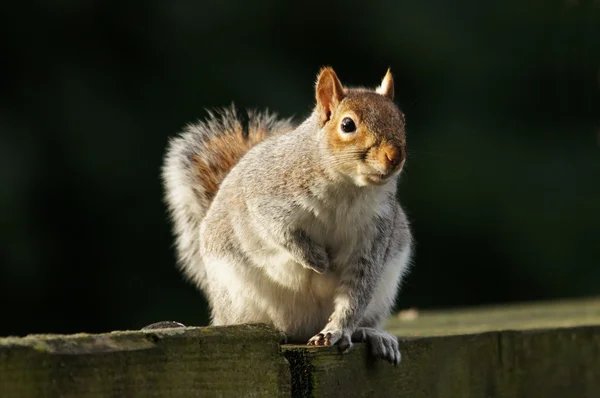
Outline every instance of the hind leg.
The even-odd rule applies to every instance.
[[[375,306],[379,311],[368,312],[361,322],[359,327],[355,329],[352,335],[352,341],[366,343],[371,354],[375,357],[383,359],[396,365],[401,361],[401,354],[397,337],[385,331],[382,326],[388,317],[392,306],[386,306],[381,302],[379,306]]]
[[[354,332],[352,335],[352,342],[363,342],[367,344],[372,355],[385,360],[397,366],[401,359],[401,356],[398,339],[394,336],[382,329],[359,327]]]
[[[394,256],[387,261],[383,276],[375,294],[368,306],[362,319],[352,335],[352,342],[363,342],[367,344],[372,355],[397,365],[401,359],[401,354],[399,348],[399,343],[397,337],[385,331],[383,326],[391,313],[399,287],[399,283],[402,276],[408,265],[408,259],[410,255],[410,250],[407,246],[403,251],[398,251]]]
[[[214,256],[205,256],[205,265],[207,282],[204,291],[211,310],[211,325],[227,325],[247,323],[270,323],[267,314],[257,306],[257,295],[253,278],[247,274],[248,266],[230,258]]]

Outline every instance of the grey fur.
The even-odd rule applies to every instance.
[[[396,364],[401,359],[397,339],[380,329],[392,310],[402,276],[408,268],[412,241],[406,217],[395,197],[397,182],[394,178],[380,186],[358,186],[331,166],[335,160],[323,142],[324,138],[315,112],[296,129],[264,141],[247,152],[225,177],[212,201],[191,168],[191,156],[212,157],[205,143],[209,136],[229,133],[239,127],[241,123],[235,111],[227,110],[219,118],[212,113],[207,121],[188,127],[181,135],[170,142],[163,170],[166,198],[174,225],[179,263],[184,271],[202,290],[209,301],[213,324],[268,323],[283,331],[292,342],[300,342],[337,344],[343,350],[349,349],[353,341],[368,341],[374,354]],[[254,113],[249,119],[249,126],[260,125],[270,130],[281,131],[293,128],[288,121],[279,121],[271,115]]]
[[[192,156],[199,155],[205,158],[210,158],[215,155],[206,145],[214,135],[228,135],[233,131],[245,129],[236,107],[232,106],[216,110],[207,110],[208,116],[206,120],[187,125],[183,132],[177,137],[170,139],[162,171],[163,182],[165,189],[165,199],[173,224],[176,240],[176,245],[178,264],[189,278],[196,284],[204,289],[204,284],[206,280],[204,267],[198,244],[200,225],[213,198],[207,194],[206,187],[200,184],[192,168]],[[260,129],[276,134],[280,132],[290,130],[294,127],[289,119],[278,119],[276,114],[268,112],[247,111],[247,135],[253,134]]]

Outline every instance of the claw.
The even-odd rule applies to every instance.
[[[350,341],[351,339],[349,332],[344,330],[339,330],[325,329],[311,338],[309,341],[309,345],[322,346],[332,346],[340,343],[344,344],[344,351],[348,349],[348,344],[343,342],[347,340]]]
[[[353,341],[367,342],[370,347],[371,353],[374,356],[382,359],[389,363],[397,366],[401,360],[401,354],[399,348],[399,342],[397,338],[382,330],[371,328],[359,328],[353,336]]]

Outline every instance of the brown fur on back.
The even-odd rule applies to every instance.
[[[192,171],[195,179],[204,189],[204,195],[210,202],[215,195],[221,183],[229,172],[249,150],[269,137],[285,133],[294,127],[286,120],[277,120],[275,116],[266,112],[260,113],[248,111],[247,127],[244,125],[236,109],[232,107],[221,110],[216,114],[209,111],[209,118],[204,122],[194,125],[188,126],[188,131],[193,131],[201,135],[201,149],[191,154]]]
[[[252,147],[261,142],[268,136],[268,132],[263,129],[255,131],[246,138],[245,138],[240,128],[228,135],[221,135],[209,137],[204,144],[206,148],[211,154],[211,158],[203,158],[197,154],[192,157],[195,169],[196,177],[204,186],[208,195],[214,197],[220,184],[231,169]]]
[[[170,139],[162,170],[162,175],[165,186],[165,199],[174,225],[179,265],[202,287],[205,283],[204,267],[198,256],[197,234],[203,219],[223,180],[250,149],[274,135],[282,134],[295,128],[288,119],[279,119],[273,112],[239,111],[233,106],[207,112],[208,116],[202,120],[187,126],[181,134]]]

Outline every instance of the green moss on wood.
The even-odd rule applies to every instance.
[[[370,357],[368,347],[358,343],[347,354],[340,354],[336,347],[310,347],[302,345],[282,345],[283,334],[263,325],[244,325],[225,327],[159,329],[90,335],[35,335],[22,338],[0,338],[0,397],[212,397],[307,397],[408,397],[413,398],[530,397],[559,398],[600,397],[600,300],[584,300],[564,303],[549,303],[421,314],[413,321],[404,321],[397,317],[390,320],[389,329],[401,337],[402,362],[397,367]]]
[[[119,332],[97,335],[75,335],[69,336],[45,335],[0,339],[0,397],[143,397],[239,396],[268,397],[289,396],[291,389],[289,368],[280,351],[283,335],[262,325],[246,325],[236,327],[168,329],[128,332]]]
[[[419,312],[416,318],[411,320],[402,320],[400,316],[393,316],[389,319],[386,329],[399,336],[427,337],[509,330],[526,330],[568,328],[581,326],[600,325],[600,298],[569,300],[554,302],[545,302],[462,309],[457,309],[441,311],[427,311]]]
[[[421,314],[413,321],[401,321],[398,317],[389,321],[390,328],[401,340],[402,362],[396,367],[370,357],[365,345],[356,345],[348,354],[340,355],[334,347],[285,346],[286,356],[301,358],[305,368],[311,369],[308,379],[311,383],[300,383],[302,391],[307,391],[305,396],[336,397],[343,393],[358,397],[402,397],[419,398],[432,397],[447,398],[495,397],[499,398],[530,397],[556,398],[600,397],[600,300],[579,300],[562,303],[545,303]],[[298,377],[294,376],[293,381],[298,382]]]

